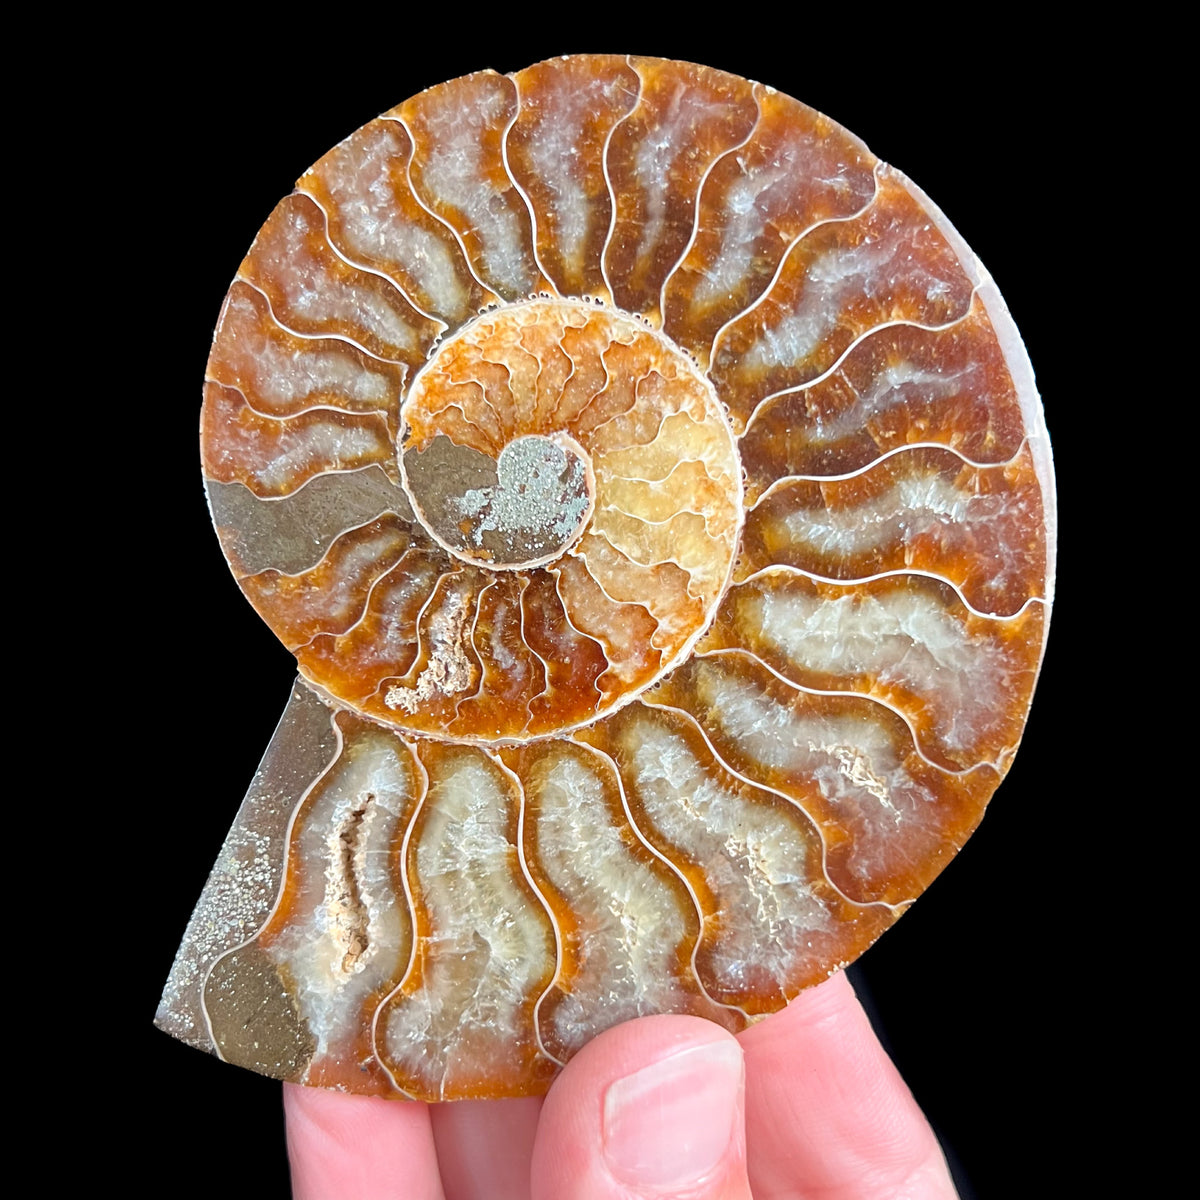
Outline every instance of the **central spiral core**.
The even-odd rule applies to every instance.
[[[741,466],[724,407],[691,358],[639,318],[592,303],[541,297],[483,312],[438,345],[413,379],[401,404],[397,452],[400,480],[413,510],[411,521],[396,513],[351,533],[338,553],[348,562],[381,561],[363,613],[336,642],[315,638],[296,650],[304,675],[337,698],[390,725],[433,738],[492,744],[520,741],[581,727],[635,698],[683,661],[710,623],[729,583],[743,520]]]
[[[495,569],[544,567],[576,543],[592,516],[597,496],[590,450],[582,444],[603,425],[636,410],[643,420],[667,416],[681,398],[706,385],[687,355],[633,316],[575,301],[541,298],[484,313],[438,347],[414,380],[402,406],[400,474],[416,514],[434,541],[463,561]]]
[[[424,451],[412,449],[402,452],[401,465],[415,513],[436,541],[458,558],[497,569],[532,568],[554,560],[578,538],[592,512],[594,482],[586,453],[565,434],[520,436],[504,446],[496,459],[471,447],[457,445],[447,436],[438,434]]]

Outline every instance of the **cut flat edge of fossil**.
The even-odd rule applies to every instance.
[[[216,1047],[203,1004],[204,987],[213,964],[226,953],[253,938],[268,917],[277,900],[291,819],[305,791],[318,779],[337,751],[337,736],[331,721],[332,711],[298,678],[190,919],[166,983],[154,1021],[159,1029],[194,1047],[216,1054]]]

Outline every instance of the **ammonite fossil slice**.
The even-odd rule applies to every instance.
[[[271,1076],[363,1093],[437,1100],[536,1093],[587,1039],[617,1022],[650,1012],[694,1012],[737,1030],[855,958],[920,894],[977,825],[1018,744],[1040,662],[1052,590],[1054,507],[1050,451],[1029,364],[998,291],[943,216],[912,184],[830,120],[772,89],[700,66],[652,59],[578,55],[505,76],[483,71],[428,90],[364,126],[314,165],[266,221],[229,290],[209,361],[201,430],[205,481],[220,542],[243,593],[298,660],[300,678],[179,950],[157,1020],[173,1035]]]

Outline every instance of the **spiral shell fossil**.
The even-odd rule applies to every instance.
[[[1049,447],[1028,361],[999,293],[963,242],[922,192],[830,120],[770,88],[690,63],[575,55],[505,76],[483,71],[427,90],[358,130],[308,170],[263,226],[228,292],[209,359],[201,430],[205,485],[221,545],[242,591],[297,660],[300,678],[190,924],[157,1018],[167,1032],[267,1075],[355,1092],[436,1100],[535,1093],[596,1032],[646,1012],[689,1012],[737,1030],[860,955],[927,886],[976,826],[1018,745],[1040,663],[1053,585],[1054,497]]]

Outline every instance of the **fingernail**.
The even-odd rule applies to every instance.
[[[743,1083],[743,1062],[740,1047],[733,1040],[722,1040],[682,1051],[611,1083],[605,1094],[603,1108],[603,1144],[609,1171],[618,1182],[645,1187],[672,1188],[700,1182],[715,1171],[726,1155],[735,1126],[740,1119],[740,1100]]]

